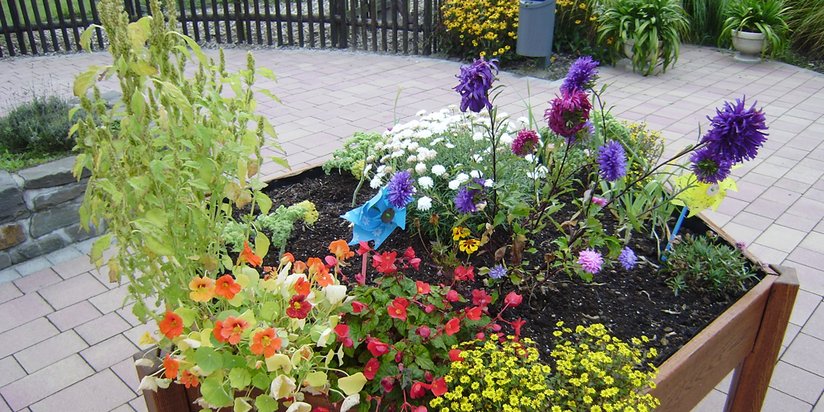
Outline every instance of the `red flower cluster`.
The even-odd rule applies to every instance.
[[[401,320],[405,321],[407,318],[407,308],[409,305],[409,300],[405,298],[399,297],[393,300],[388,307],[388,313],[390,317]]]
[[[291,318],[300,319],[305,319],[308,315],[311,310],[312,306],[306,299],[306,295],[300,294],[292,296],[286,310],[286,314]]]
[[[474,270],[474,266],[459,266],[454,269],[454,277],[456,281],[474,281],[475,277]]]

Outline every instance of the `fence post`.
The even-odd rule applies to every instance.
[[[424,0],[424,9],[423,32],[424,41],[423,50],[423,55],[430,55],[433,51],[433,0]]]
[[[348,48],[348,41],[346,7],[347,0],[331,0],[332,9],[331,18],[332,19],[331,30],[332,43],[333,47],[344,48]]]
[[[237,35],[237,39],[236,43],[243,43],[245,40],[244,22],[242,13],[241,0],[234,0],[234,12],[236,28]]]

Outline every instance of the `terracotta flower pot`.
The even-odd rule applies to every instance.
[[[765,46],[765,35],[760,32],[751,32],[732,30],[732,34],[731,37],[733,46],[738,53],[734,57],[736,60],[746,62],[760,62],[762,52]]]

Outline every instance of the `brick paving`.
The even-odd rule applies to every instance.
[[[727,52],[684,45],[676,67],[657,77],[643,78],[620,66],[602,68],[602,81],[610,84],[605,96],[614,113],[627,120],[646,120],[652,128],[662,130],[670,153],[698,138],[699,125],[706,129],[706,115],[723,102],[745,94],[766,109],[771,137],[757,159],[734,171],[741,191],[731,194],[718,211],[705,214],[749,247],[763,261],[797,267],[801,288],[763,411],[824,411],[824,304],[824,179],[824,76],[774,61],[751,65],[735,62]],[[122,304],[125,288],[111,283],[88,263],[89,241],[0,271],[0,411],[46,411],[66,409],[81,411],[146,410],[135,390],[138,382],[129,355],[137,350],[137,340],[145,330]],[[452,88],[460,64],[436,59],[329,51],[289,50],[256,50],[257,63],[275,71],[279,81],[259,83],[281,97],[282,105],[260,98],[259,110],[273,121],[293,169],[321,164],[353,132],[363,130],[382,131],[397,120],[409,119],[420,109],[434,111],[459,101]],[[73,76],[92,64],[108,64],[105,54],[71,55],[0,60],[0,113],[30,94],[56,93],[69,96]],[[540,112],[557,91],[558,83],[501,73],[499,82],[507,86],[497,102],[514,117],[525,114],[528,101]],[[697,411],[720,411],[729,382],[728,377],[698,406]],[[271,162],[261,168],[266,179],[281,175],[285,170]],[[227,61],[244,64],[243,50],[228,50]],[[107,82],[102,89],[113,88],[114,82]]]

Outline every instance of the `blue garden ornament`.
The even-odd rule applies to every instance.
[[[353,233],[353,239],[348,244],[355,245],[362,241],[374,241],[374,249],[378,249],[380,246],[393,231],[397,227],[405,230],[406,216],[406,208],[395,209],[390,203],[387,196],[388,190],[385,186],[372,198],[361,206],[350,211],[340,216],[354,224]]]

